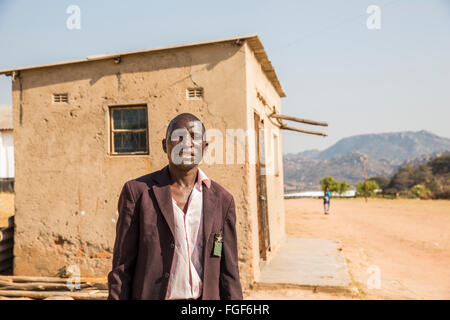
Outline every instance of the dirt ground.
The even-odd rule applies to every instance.
[[[395,200],[369,199],[366,204],[363,199],[332,199],[330,215],[326,217],[323,213],[322,201],[318,199],[286,199],[286,232],[288,237],[340,239],[353,283],[351,292],[326,292],[295,288],[255,289],[244,292],[245,299],[450,299],[450,201],[438,200]],[[13,194],[0,193],[0,226],[6,226],[8,217],[14,213]],[[368,282],[379,270],[380,280],[380,289],[368,288]]]
[[[450,299],[450,201],[438,200],[399,200],[369,199],[366,204],[363,199],[332,199],[330,216],[323,215],[322,199],[286,199],[286,226],[287,236],[293,237],[338,239],[342,241],[343,250],[353,282],[352,291],[348,293],[318,292],[314,294],[311,290],[299,289],[253,290],[246,293],[246,299]],[[378,284],[372,281],[378,273],[380,288],[372,288]]]

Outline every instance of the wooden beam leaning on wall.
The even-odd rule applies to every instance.
[[[288,126],[284,124],[280,125],[281,130],[282,129],[294,131],[309,134],[324,136],[328,136],[326,135],[328,134],[320,132],[296,128],[294,127]]]
[[[327,134],[322,132],[308,130],[292,127],[287,125],[282,122],[282,119],[287,120],[303,123],[311,125],[324,126],[328,126],[328,122],[321,122],[310,120],[289,116],[277,114],[274,112],[268,116],[277,120],[281,129],[284,129],[303,133],[323,136],[327,136]]]

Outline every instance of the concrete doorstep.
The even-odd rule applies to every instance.
[[[292,238],[287,238],[272,258],[263,267],[260,275],[255,284],[255,288],[262,289],[299,288],[310,289],[331,292],[351,292],[351,280],[343,253],[340,240],[316,239]]]

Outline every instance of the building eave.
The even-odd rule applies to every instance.
[[[281,84],[262,44],[257,34],[250,34],[252,35],[239,36],[209,41],[189,43],[148,49],[122,52],[90,56],[82,59],[46,64],[0,70],[0,74],[10,76],[18,72],[28,70],[47,68],[71,64],[75,64],[79,63],[109,59],[133,54],[157,52],[161,51],[177,49],[189,47],[201,46],[227,42],[235,42],[239,44],[243,41],[247,42],[249,46],[254,52],[256,58],[261,65],[263,70],[267,77],[281,97],[286,97],[286,95],[282,88]]]

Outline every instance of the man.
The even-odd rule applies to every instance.
[[[198,165],[207,146],[204,124],[192,114],[184,113],[174,118],[167,127],[166,138],[162,140],[162,147],[168,158],[168,165],[162,169],[125,183],[119,199],[119,216],[117,224],[112,266],[112,270],[108,275],[109,299],[148,299],[161,300],[220,299],[242,299],[242,292],[238,268],[235,203],[231,194],[218,184],[208,178]]]
[[[330,199],[331,195],[329,191],[328,187],[329,186],[325,187],[323,200],[324,202],[324,211],[325,215],[328,215],[329,213],[330,203]]]

